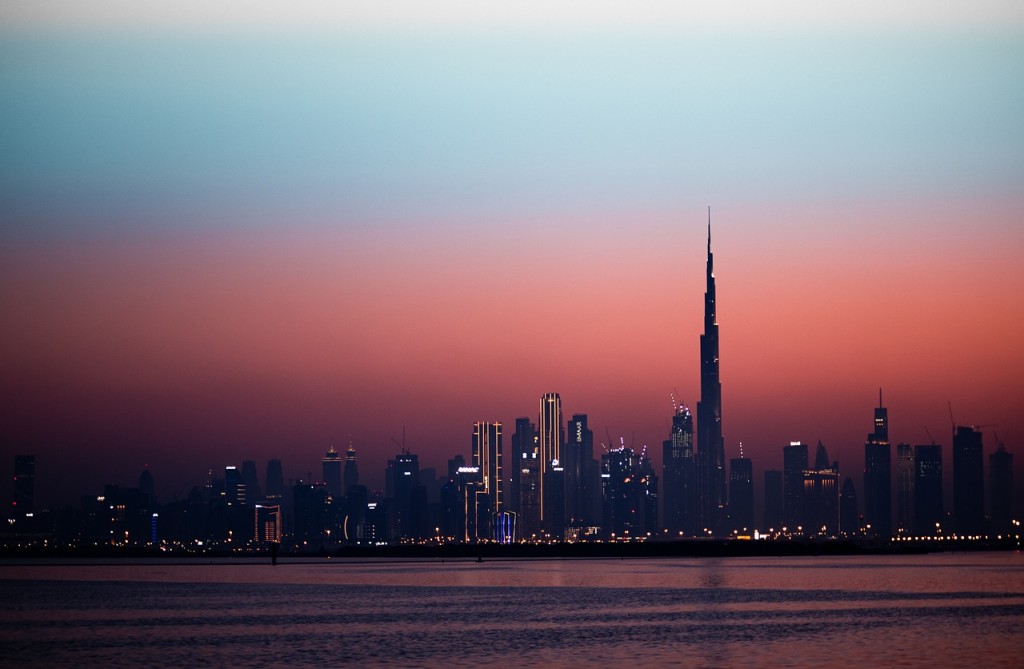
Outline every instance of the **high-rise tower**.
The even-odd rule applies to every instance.
[[[888,424],[887,409],[883,406],[881,388],[879,394],[879,407],[874,410],[874,431],[868,435],[865,444],[864,495],[864,522],[869,534],[887,541],[892,535],[892,514],[891,491],[892,486],[891,463],[891,448],[888,436]]]
[[[704,324],[704,333],[700,338],[701,368],[701,396],[697,406],[697,449],[701,473],[701,498],[702,526],[718,534],[725,532],[726,492],[726,477],[724,447],[721,422],[721,388],[719,362],[719,333],[716,315],[716,292],[711,241],[710,206],[708,212],[708,235]]]
[[[335,499],[340,499],[343,493],[342,484],[342,463],[340,454],[332,444],[322,460],[322,479],[326,484],[328,490]]]
[[[359,485],[359,478],[357,458],[357,453],[351,442],[346,452],[343,476],[343,481],[346,494],[349,488],[355,486]]]
[[[540,398],[538,431],[540,452],[540,493],[539,497],[541,529],[553,535],[560,535],[564,528],[565,514],[564,469],[561,461],[564,438],[561,401],[559,393],[546,393]]]
[[[670,439],[663,442],[663,476],[664,524],[671,536],[685,535],[692,536],[697,533],[698,512],[697,479],[698,475],[693,440],[693,420],[690,412],[685,404],[678,403],[673,395],[673,415]]]

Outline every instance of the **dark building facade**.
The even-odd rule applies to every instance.
[[[677,404],[673,397],[674,413],[672,420],[670,439],[663,442],[663,493],[664,525],[671,536],[695,536],[698,531],[697,461],[694,446],[693,423],[692,416],[687,406],[681,403]]]
[[[920,536],[934,536],[941,529],[944,519],[941,446],[937,444],[917,445],[914,449],[914,534]]]
[[[704,332],[700,338],[701,396],[697,406],[697,450],[700,469],[699,483],[701,516],[698,523],[702,529],[709,529],[714,534],[724,534],[726,530],[727,499],[726,470],[722,424],[721,388],[719,356],[719,328],[717,322],[717,298],[711,245],[710,208],[709,206],[704,321]]]
[[[764,474],[764,500],[762,530],[767,531],[772,530],[778,530],[783,526],[784,510],[784,475],[782,470],[766,470]]]
[[[731,530],[741,534],[747,534],[752,533],[754,526],[754,491],[752,462],[750,458],[741,457],[730,459],[729,513]]]
[[[1006,450],[1004,445],[1000,444],[997,450],[990,455],[989,460],[990,502],[990,532],[997,535],[1004,535],[1010,533],[1013,527],[1012,499],[1013,495],[1013,455]]]
[[[953,528],[958,535],[974,536],[983,534],[985,529],[984,516],[984,466],[982,432],[966,426],[956,426],[953,435]]]
[[[913,531],[914,489],[915,472],[914,463],[914,450],[910,444],[901,443],[896,446],[896,526],[898,533],[908,533]]]
[[[892,502],[891,446],[889,441],[887,409],[882,405],[881,389],[879,395],[879,407],[874,410],[874,431],[868,435],[865,445],[864,494],[864,516],[865,530],[869,535],[888,540],[892,535]]]
[[[789,446],[783,448],[783,515],[782,522],[789,532],[793,533],[797,532],[797,528],[804,526],[803,473],[808,467],[808,446],[799,442],[791,442]]]
[[[342,462],[340,454],[332,445],[322,460],[322,480],[326,485],[328,491],[335,499],[341,499],[343,494],[342,466]]]

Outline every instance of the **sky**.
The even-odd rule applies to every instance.
[[[174,499],[227,464],[282,458],[287,479],[317,479],[324,450],[355,445],[364,479],[375,487],[401,442],[440,472],[455,453],[469,456],[473,421],[502,420],[508,450],[515,417],[536,415],[542,393],[560,392],[565,414],[588,413],[597,441],[648,447],[658,464],[671,415],[670,393],[697,405],[708,205],[717,278],[726,455],[753,457],[756,472],[781,467],[782,445],[820,440],[860,489],[864,443],[882,387],[894,442],[942,443],[950,465],[950,420],[984,427],[986,454],[995,449],[996,432],[1016,456],[1018,482],[1024,475],[1024,52],[1024,8],[1009,2],[725,3],[468,3],[250,3],[8,2],[0,2],[0,411],[0,464],[23,452],[36,455],[39,503],[67,503],[110,483],[132,486],[148,464],[162,500]]]

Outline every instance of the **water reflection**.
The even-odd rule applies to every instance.
[[[7,567],[0,569],[0,642],[6,664],[137,666],[210,664],[272,666],[290,663],[462,667],[490,664],[522,666],[663,665],[718,667],[745,666],[969,666],[984,652],[987,666],[1019,666],[1015,651],[1024,622],[1024,560],[1017,554],[894,559],[625,560],[441,562],[323,562],[280,565],[177,565],[166,563],[125,566]]]

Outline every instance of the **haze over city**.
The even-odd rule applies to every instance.
[[[670,392],[694,407],[700,392],[698,343],[703,317],[706,205],[712,204],[726,457],[736,457],[741,441],[757,472],[781,466],[781,448],[792,440],[823,441],[846,475],[858,479],[879,386],[884,388],[893,442],[950,444],[949,402],[957,423],[983,426],[987,454],[1001,435],[1023,475],[1024,327],[1024,15],[1006,3],[917,5],[898,11],[874,2],[833,15],[802,3],[782,3],[785,23],[759,11],[745,18],[652,4],[643,17],[604,5],[552,13],[530,4],[497,16],[461,3],[440,3],[435,14],[396,2],[360,11],[304,3],[288,14],[260,7],[233,22],[230,3],[211,11],[188,5],[145,12],[126,2],[101,3],[94,12],[52,2],[5,8],[0,53],[0,384],[3,412],[0,462],[33,453],[39,504],[70,503],[110,482],[132,485],[148,464],[162,499],[181,495],[225,464],[282,458],[287,478],[315,477],[324,450],[355,445],[365,482],[377,487],[401,437],[428,467],[469,451],[473,422],[535,417],[541,393],[560,392],[566,414],[587,413],[597,439],[648,445],[657,464],[672,412]]]

